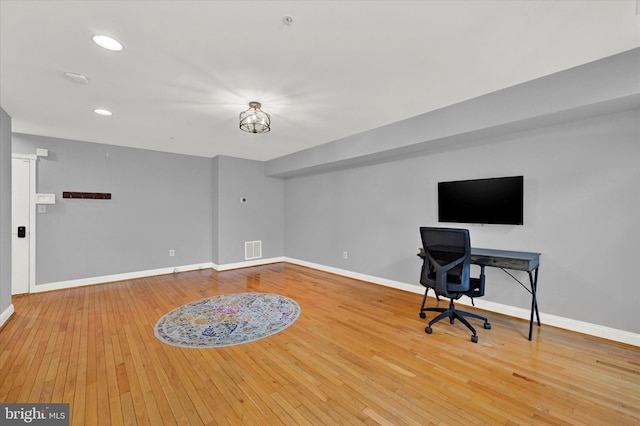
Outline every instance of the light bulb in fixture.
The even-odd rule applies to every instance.
[[[248,109],[240,113],[240,129],[246,132],[253,133],[266,133],[270,131],[271,118],[269,114],[263,111],[262,111],[260,102],[251,101]]]
[[[99,115],[106,116],[111,116],[112,114],[112,112],[108,110],[104,109],[95,109],[94,112]]]
[[[93,41],[99,46],[111,51],[121,51],[125,48],[121,43],[114,39],[110,37],[102,35],[93,35]]]

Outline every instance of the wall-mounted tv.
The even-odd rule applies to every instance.
[[[470,223],[484,224],[523,225],[523,201],[524,181],[523,176],[512,176],[508,177],[442,182],[438,182],[438,222]]]

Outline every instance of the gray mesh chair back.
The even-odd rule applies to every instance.
[[[481,270],[479,277],[471,277],[471,250],[469,233],[468,229],[425,227],[421,227],[420,231],[424,252],[420,255],[423,259],[420,281],[426,288],[420,313],[420,318],[426,318],[425,311],[435,311],[441,313],[437,317],[430,321],[425,330],[428,334],[432,333],[432,325],[444,318],[449,318],[452,325],[457,318],[472,331],[471,341],[477,342],[477,332],[464,317],[470,317],[483,320],[485,329],[492,328],[487,319],[473,313],[457,310],[453,302],[463,296],[480,297],[484,295],[485,278],[483,262],[478,262]],[[443,296],[450,299],[449,308],[425,308],[427,293],[430,288],[434,289],[436,296]]]

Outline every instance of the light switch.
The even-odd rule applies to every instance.
[[[55,204],[55,194],[51,193],[36,193],[36,204]]]

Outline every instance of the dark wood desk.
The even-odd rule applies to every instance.
[[[537,287],[540,257],[541,253],[503,250],[480,248],[471,248],[471,261],[475,263],[480,259],[486,259],[490,262],[485,266],[501,268],[503,270],[514,279],[519,282],[513,275],[505,270],[512,270],[525,271],[529,274],[530,288],[528,289],[523,285],[532,296],[528,339],[532,341],[532,334],[534,318],[534,312],[539,327],[541,325],[539,315],[537,300]]]

